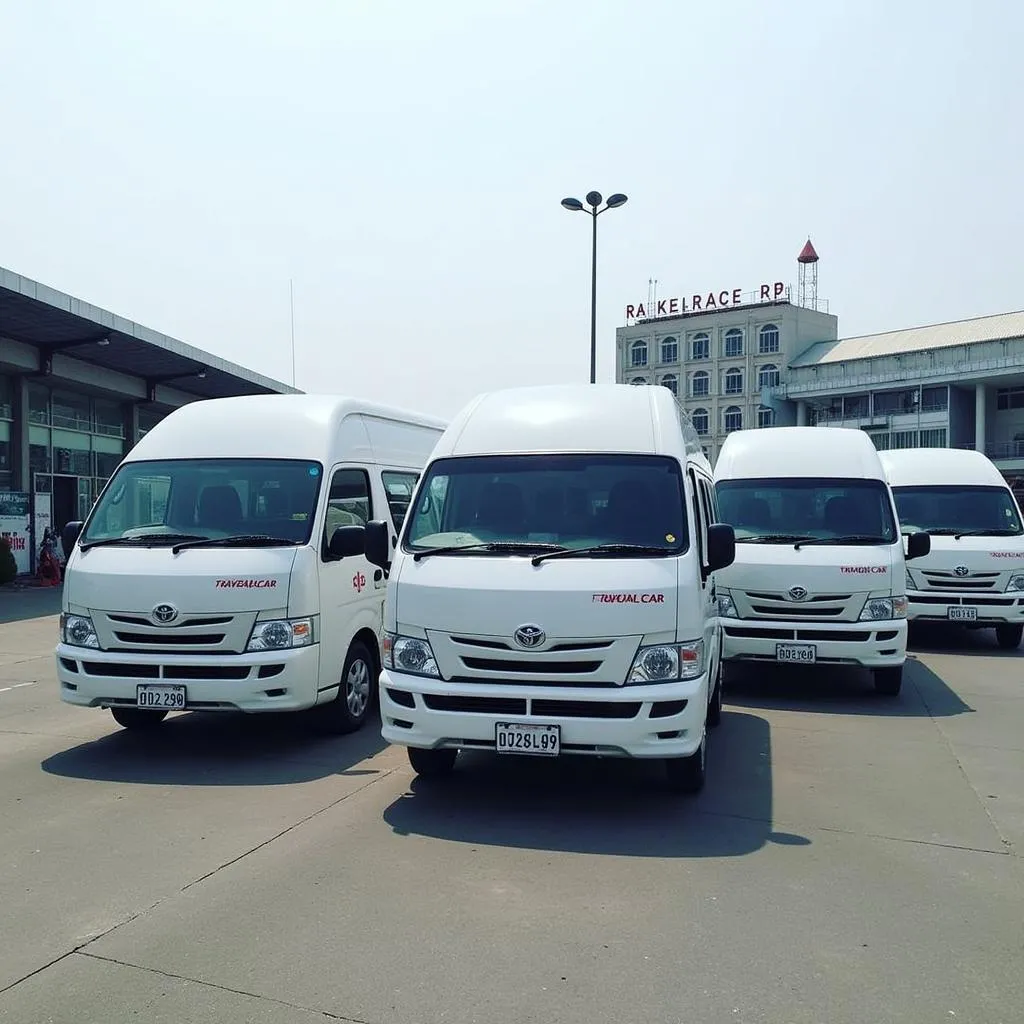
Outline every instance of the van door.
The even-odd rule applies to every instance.
[[[709,689],[713,687],[717,674],[720,651],[719,646],[717,597],[714,573],[705,575],[702,571],[701,587],[699,597],[703,628],[703,636],[711,681]],[[691,513],[694,517],[700,563],[703,569],[707,564],[707,528],[714,523],[713,502],[709,485],[703,476],[690,469],[688,475],[692,492]]]
[[[361,466],[343,465],[332,468],[323,532],[320,543],[320,638],[321,648],[320,691],[338,685],[350,643],[356,632],[365,626],[379,636],[380,628],[381,595],[376,592],[373,583],[374,568],[362,554],[338,560],[329,554],[329,540],[335,529],[343,526],[364,525],[374,516],[374,506],[369,471]]]

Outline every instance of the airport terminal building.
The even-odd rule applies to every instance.
[[[176,407],[201,399],[255,394],[296,393],[294,389],[0,267],[0,532],[7,536],[21,572],[33,572],[45,527],[60,529],[65,522],[84,517],[106,481],[126,453],[155,424]]]

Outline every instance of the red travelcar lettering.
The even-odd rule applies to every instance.
[[[250,589],[275,588],[277,585],[277,579],[217,579],[215,582],[215,588],[222,589]]]
[[[843,566],[840,573],[847,574],[883,574],[888,571],[888,567],[884,566]]]
[[[612,603],[617,604],[622,603],[659,604],[664,603],[665,595],[658,593],[594,593],[592,597],[592,603]]]

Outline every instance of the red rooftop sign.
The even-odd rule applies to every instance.
[[[691,296],[657,300],[653,303],[643,303],[626,306],[626,320],[638,320],[701,312],[710,312],[746,304],[778,301],[786,296],[786,286],[782,281],[769,284],[761,284],[758,290],[747,293],[745,299],[741,288],[696,294]]]

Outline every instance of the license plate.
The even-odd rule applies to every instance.
[[[776,660],[780,662],[811,664],[816,662],[816,646],[812,644],[776,644]]]
[[[948,619],[952,621],[977,621],[978,609],[975,607],[959,606],[952,606],[948,608]]]
[[[141,708],[165,710],[186,710],[186,687],[181,685],[141,685],[137,686],[137,706]]]
[[[532,725],[512,723],[497,723],[495,727],[495,739],[497,753],[548,756],[558,756],[560,752],[560,727],[556,725]]]

